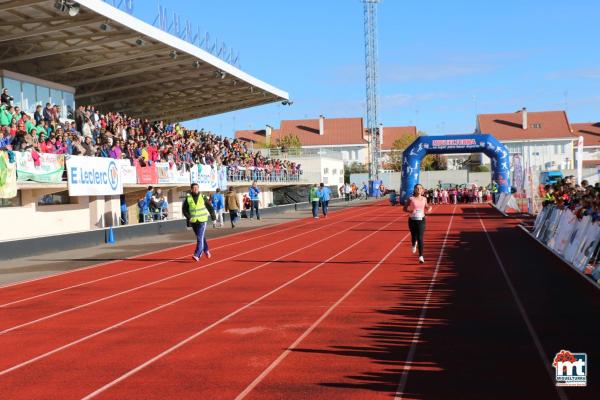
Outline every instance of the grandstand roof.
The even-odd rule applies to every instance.
[[[566,113],[565,111],[527,112],[527,129],[523,129],[523,112],[520,110],[514,113],[492,114],[482,114],[478,115],[477,120],[478,131],[487,134],[491,134],[497,139],[503,141],[538,140],[569,138],[574,139]]]
[[[600,122],[595,123],[573,123],[572,126],[575,136],[584,136],[584,147],[600,147]]]
[[[56,0],[0,0],[0,68],[75,87],[77,104],[96,104],[100,110],[123,112],[136,117],[174,121],[186,120],[289,99],[287,93],[255,78],[198,47],[148,24],[104,2],[96,0],[77,0],[81,6],[79,14],[73,17],[55,8]]]

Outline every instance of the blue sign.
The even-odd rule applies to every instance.
[[[491,135],[485,134],[473,134],[469,135],[419,136],[403,153],[402,176],[400,200],[404,205],[412,193],[414,186],[419,182],[421,162],[424,157],[429,154],[481,153],[485,153],[492,161],[492,180],[498,184],[499,193],[510,193],[510,181],[509,177],[510,167],[509,152],[504,145]]]

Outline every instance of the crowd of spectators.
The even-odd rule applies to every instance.
[[[121,113],[111,112],[103,114],[92,106],[79,106],[74,112],[71,119],[60,119],[61,111],[59,106],[48,103],[45,107],[38,105],[33,117],[12,104],[11,97],[4,88],[0,105],[0,150],[31,152],[34,160],[42,153],[76,155],[122,159],[129,159],[134,166],[137,162],[142,166],[151,165],[156,162],[167,162],[176,165],[178,169],[187,168],[194,164],[215,165],[222,165],[230,167],[231,174],[240,171],[260,171],[268,179],[272,174],[281,177],[298,176],[300,172],[300,165],[293,162],[265,157],[258,151],[252,153],[242,141],[219,136],[203,130],[190,130],[177,123],[170,123],[133,118]]]
[[[491,191],[487,188],[475,186],[467,187],[457,187],[451,188],[435,188],[426,190],[424,194],[430,204],[447,204],[470,203],[482,203],[492,201],[492,196]]]
[[[600,220],[600,183],[591,186],[585,179],[578,185],[574,176],[568,176],[551,185],[546,185],[542,190],[543,206],[547,206],[553,204],[560,208],[569,208],[580,220],[583,216],[590,215],[594,222]]]

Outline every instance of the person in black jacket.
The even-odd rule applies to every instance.
[[[192,217],[188,200],[190,196],[194,204],[198,204],[199,197],[202,196],[202,200],[211,220],[215,221],[216,217],[214,209],[207,196],[200,195],[199,186],[196,182],[191,185],[191,191],[183,202],[182,205],[182,212],[186,219],[188,227],[191,226],[197,238],[197,245],[194,253],[192,257],[196,261],[198,262],[203,252],[207,258],[211,258],[211,254],[205,236],[205,232],[207,224],[207,221],[191,221]]]

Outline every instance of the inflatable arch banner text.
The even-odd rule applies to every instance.
[[[419,182],[421,162],[424,157],[429,154],[481,153],[485,154],[491,159],[492,167],[492,180],[498,184],[498,193],[510,193],[510,184],[509,180],[510,162],[509,153],[505,146],[492,136],[487,134],[472,134],[468,135],[419,136],[403,153],[401,192],[400,200],[403,205],[411,195],[414,187]]]

